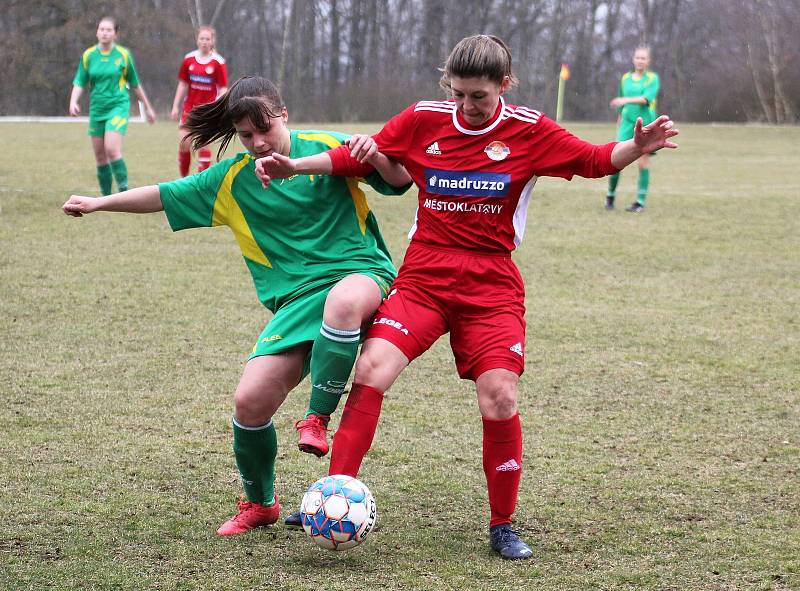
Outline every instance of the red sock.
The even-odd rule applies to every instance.
[[[198,172],[201,172],[209,167],[211,164],[212,155],[210,149],[203,147],[198,152]]]
[[[383,393],[375,388],[361,384],[353,384],[342,413],[339,426],[333,438],[329,475],[342,474],[356,477],[364,457],[370,449],[378,423],[383,399]]]
[[[522,468],[522,434],[519,413],[506,420],[491,420],[483,417],[483,466],[487,481],[488,495],[491,513],[490,526],[506,523],[511,523],[517,500]]]
[[[191,162],[191,151],[179,151],[178,156],[179,171],[181,176],[183,177],[188,176]]]

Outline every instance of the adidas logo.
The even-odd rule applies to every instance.
[[[522,346],[520,342],[517,342],[517,343],[510,347],[509,349],[510,351],[515,353],[522,357],[523,355],[523,351]]]
[[[439,149],[438,141],[433,143],[426,149],[426,154],[435,155],[442,155],[442,151]]]
[[[521,466],[517,463],[515,459],[512,458],[501,465],[496,467],[496,471],[504,471],[502,472],[511,471],[516,471],[521,470]]]

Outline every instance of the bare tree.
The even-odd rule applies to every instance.
[[[166,112],[174,91],[175,77],[181,56],[193,45],[193,27],[214,23],[221,52],[227,59],[231,77],[258,74],[276,79],[296,119],[384,119],[414,100],[438,95],[438,70],[451,47],[464,36],[479,33],[496,34],[508,42],[521,83],[508,99],[553,113],[559,63],[568,60],[573,74],[567,86],[566,117],[609,120],[608,104],[620,75],[630,68],[630,57],[636,44],[646,42],[653,47],[654,68],[662,77],[659,109],[681,119],[786,122],[797,121],[800,90],[800,46],[793,42],[800,27],[800,0],[519,0],[210,0],[4,0],[0,26],[0,51],[4,57],[3,89],[14,88],[14,92],[0,92],[0,114],[63,114],[80,52],[94,42],[95,20],[101,13],[116,16],[121,24],[119,42],[132,48],[140,75],[156,107]]]

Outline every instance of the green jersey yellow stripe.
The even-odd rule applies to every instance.
[[[227,225],[232,230],[243,255],[250,260],[270,268],[273,266],[257,243],[241,209],[232,193],[232,186],[235,178],[244,167],[253,159],[249,154],[231,166],[224,177],[217,194],[212,216],[212,226]]]

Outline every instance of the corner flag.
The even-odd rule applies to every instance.
[[[564,92],[565,82],[569,79],[570,75],[568,64],[562,63],[559,75],[556,116],[556,122],[558,122],[562,119]]]

